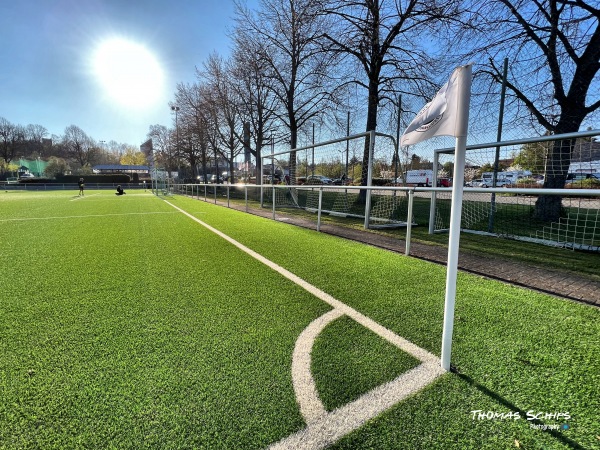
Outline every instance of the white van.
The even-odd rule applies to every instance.
[[[404,183],[404,182],[408,185],[415,185],[421,187],[431,187],[433,179],[433,170],[409,170],[404,173],[404,181],[401,176],[395,181],[398,183]]]
[[[516,184],[520,179],[527,178],[533,174],[529,171],[524,171],[521,170],[517,171],[502,171],[497,173],[496,187],[502,187],[506,185]],[[482,174],[482,187],[493,187],[493,172],[486,172]]]

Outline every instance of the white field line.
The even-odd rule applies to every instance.
[[[82,199],[92,197],[100,194],[97,193],[95,194],[91,194],[86,197],[87,196],[78,196],[74,198],[73,198],[69,201],[73,201]]]
[[[306,428],[268,447],[270,450],[299,449],[322,449],[334,443],[347,434],[362,426],[369,420],[376,417],[399,402],[422,389],[446,372],[441,366],[439,362],[428,361],[402,374],[392,381],[381,385],[363,395],[356,400],[338,408],[312,422],[308,423]]]
[[[328,324],[344,314],[338,309],[333,309],[316,319],[306,328],[303,331],[297,339],[292,359],[292,379],[294,389],[301,413],[307,424],[309,424],[327,415],[327,413],[319,397],[314,380],[311,374],[311,354],[315,339]]]
[[[103,217],[126,216],[146,215],[163,214],[177,214],[174,212],[164,211],[162,212],[150,212],[128,213],[122,213],[100,214],[81,215],[61,216],[39,217],[24,218],[20,218],[0,219],[0,222],[23,221],[45,220],[58,219],[86,218],[93,217],[98,217],[103,218]]]
[[[306,428],[272,445],[269,449],[321,449],[331,444],[391,407],[403,399],[423,388],[445,372],[441,366],[439,358],[400,336],[335,298],[218,230],[171,203],[165,200],[166,203],[238,248],[333,307],[333,310],[314,320],[299,336],[294,352],[294,359],[301,358],[292,362],[294,388],[301,411],[307,424]],[[327,414],[319,398],[310,371],[310,355],[314,341],[322,329],[329,323],[344,314],[348,316],[389,342],[420,360],[422,364],[401,375],[394,380],[371,390],[354,401]]]

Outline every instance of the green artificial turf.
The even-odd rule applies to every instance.
[[[330,411],[356,399],[361,395],[420,364],[419,360],[403,352],[348,317],[343,316],[327,326],[323,332],[317,337],[312,353],[312,372],[317,386],[317,390],[326,410]]]
[[[0,197],[1,268],[0,287],[0,425],[0,448],[262,448],[304,427],[291,386],[291,357],[296,339],[305,326],[331,308],[150,194],[132,193],[118,199],[111,193],[88,191],[84,200],[71,193],[11,193]],[[600,310],[466,274],[459,274],[452,362],[458,368],[339,441],[337,448],[516,448],[599,448],[600,408]],[[227,234],[412,342],[439,356],[443,315],[445,267],[179,196],[166,199]],[[328,325],[314,346],[313,371],[327,409],[339,406],[413,366],[410,358],[345,317]],[[538,430],[524,417],[528,411],[569,412],[568,430]],[[473,410],[520,413],[520,419],[473,420]],[[564,424],[551,418],[537,421],[533,425]]]
[[[328,306],[202,228],[155,198],[92,196],[88,190],[85,200],[70,202],[68,197],[45,195],[39,203],[2,204],[2,218],[24,216],[33,220],[0,222],[3,237],[0,322],[0,448],[261,448],[303,427],[291,384],[291,356],[297,336],[312,320],[328,310]],[[54,218],[41,221],[42,212]]]
[[[351,448],[398,448],[398,441],[431,442],[419,448],[448,448],[448,442],[454,442],[457,448],[508,448],[515,445],[514,440],[527,443],[524,448],[568,448],[570,441],[584,448],[598,448],[597,431],[600,425],[597,413],[600,409],[600,363],[596,356],[600,351],[600,310],[497,282],[462,273],[458,279],[452,363],[458,367],[459,375],[447,375],[409,402],[437,404],[437,408],[423,416],[422,422],[406,426],[397,421],[393,426],[375,427],[372,441],[361,430],[354,432]],[[202,219],[261,253],[402,336],[435,354],[440,352],[443,317],[445,274],[444,267],[299,228],[210,205],[205,204]],[[529,410],[548,412],[570,412],[569,429],[562,432],[536,430],[524,417]],[[472,421],[469,411],[488,408],[496,412],[522,411],[520,421]],[[453,428],[447,429],[443,426],[449,414],[453,416]],[[404,408],[403,402],[380,420]],[[557,425],[555,420],[545,420],[540,425]],[[188,199],[177,199],[180,205],[187,205]]]

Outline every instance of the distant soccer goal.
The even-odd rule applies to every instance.
[[[310,212],[320,212],[333,216],[358,218],[363,219],[365,228],[406,226],[408,206],[406,194],[376,188],[375,186],[391,185],[402,172],[395,139],[389,135],[373,132],[367,132],[268,155],[263,155],[261,164],[263,187],[272,184],[283,184],[289,186],[284,189],[263,189],[261,195],[263,207],[286,208],[298,208]],[[370,164],[362,164],[367,154]]]
[[[466,232],[504,237],[560,247],[600,252],[600,144],[593,138],[600,133],[596,130],[560,136],[547,136],[494,143],[467,146],[465,176],[466,187],[479,188],[512,188],[520,191],[503,193],[464,192],[461,229]],[[451,198],[450,193],[436,193],[431,203],[430,218],[430,233],[448,230],[449,225]],[[560,205],[560,216],[550,221],[544,220],[541,199],[545,194],[548,179],[560,179],[559,186],[554,180],[550,187],[564,191],[552,195]],[[436,150],[434,157],[434,169],[454,162],[452,149]],[[551,161],[550,152],[569,144],[570,162],[563,162],[561,167]],[[599,196],[586,196],[576,195],[584,190],[598,190]]]
[[[172,196],[174,192],[175,180],[171,177],[169,177],[167,171],[154,168],[151,172],[151,179],[152,191],[155,195],[160,196]]]

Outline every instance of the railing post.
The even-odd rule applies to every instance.
[[[408,256],[410,255],[411,236],[413,216],[414,189],[410,189],[408,192],[408,205],[407,224],[405,244],[405,255]]]
[[[437,192],[432,190],[431,195],[430,207],[429,224],[429,231],[428,229],[429,234],[434,234],[435,218],[435,214],[437,199]],[[437,187],[437,174],[439,163],[439,152],[434,152],[433,169],[433,178],[432,187]]]
[[[371,205],[371,192],[373,169],[373,159],[375,138],[376,132],[373,130],[369,132],[369,158],[367,186],[368,188],[366,194],[365,211],[365,215],[364,228],[367,229],[369,228],[370,213]]]
[[[230,187],[228,184],[226,188],[227,190],[227,206],[229,209],[230,205]]]
[[[246,212],[250,211],[249,210],[248,201],[248,186],[249,185],[245,184],[245,204]]]
[[[322,202],[323,186],[320,186],[319,189],[318,206],[318,210],[317,215],[318,213],[317,228],[318,233],[320,230],[321,220]]]
[[[275,186],[273,183],[272,188],[272,206],[273,220],[276,220],[275,201]]]

